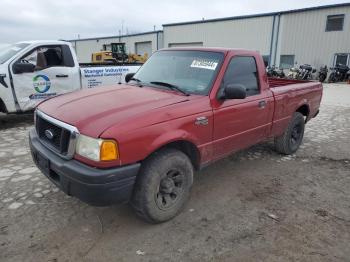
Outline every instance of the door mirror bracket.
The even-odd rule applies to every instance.
[[[136,73],[130,73],[126,74],[125,78],[125,82],[127,83],[132,79],[135,74]]]

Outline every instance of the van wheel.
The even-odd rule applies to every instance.
[[[141,170],[138,176],[131,202],[132,207],[135,209],[137,215],[147,222],[154,223],[159,223],[167,221],[173,218],[181,211],[189,197],[191,188],[193,181],[193,167],[188,157],[180,151],[173,149],[165,149],[155,153],[146,160],[142,165]]]
[[[277,152],[288,155],[293,153],[297,151],[297,150],[301,144],[303,139],[305,126],[305,121],[304,117],[301,113],[297,112],[295,112],[287,128],[283,134],[282,136],[278,137],[275,138],[275,148]]]

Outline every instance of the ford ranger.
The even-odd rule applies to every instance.
[[[127,74],[125,84],[95,89],[86,89],[49,99],[39,104],[35,112],[35,127],[30,132],[30,147],[34,161],[45,176],[66,193],[92,205],[102,206],[120,202],[129,202],[139,216],[149,222],[156,223],[167,221],[177,215],[184,206],[190,194],[194,172],[232,153],[271,138],[275,141],[276,150],[283,154],[294,154],[302,142],[305,124],[318,114],[322,93],[322,85],[318,82],[267,78],[264,63],[258,52],[238,49],[208,48],[174,48],[158,51],[134,74]]]

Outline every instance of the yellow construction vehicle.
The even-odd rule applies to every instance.
[[[92,58],[91,61],[92,63],[101,64],[105,64],[103,63],[109,64],[113,64],[117,62],[115,58],[113,58],[112,53],[111,51],[102,51],[100,52],[96,52],[92,54]]]
[[[128,59],[129,63],[144,63],[146,62],[148,58],[148,54],[146,53],[143,54],[145,55],[134,54],[130,54],[128,55]]]
[[[148,58],[148,54],[146,53],[143,55],[129,53],[131,54],[126,53],[125,43],[111,43],[111,50],[106,50],[108,46],[104,45],[104,50],[99,52],[96,52],[92,54],[92,63],[105,64],[110,64],[131,63],[145,63]]]

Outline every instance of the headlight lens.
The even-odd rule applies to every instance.
[[[76,153],[82,156],[95,161],[106,161],[115,160],[119,158],[119,154],[117,145],[115,141],[111,140],[106,140],[93,138],[83,135],[80,134],[78,138],[77,144],[76,147]]]

